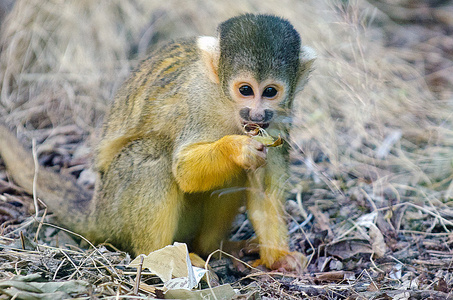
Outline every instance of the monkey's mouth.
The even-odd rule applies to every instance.
[[[265,129],[269,127],[269,123],[255,123],[243,122],[243,127],[246,132],[257,131],[260,129]]]

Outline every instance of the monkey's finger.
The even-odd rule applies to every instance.
[[[258,141],[254,139],[250,139],[250,142],[253,147],[257,150],[260,151],[264,151],[265,149],[265,145],[259,141]]]

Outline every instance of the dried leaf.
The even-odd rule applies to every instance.
[[[16,299],[22,299],[26,300],[31,299],[47,299],[51,300],[71,298],[69,294],[76,294],[78,295],[88,293],[89,283],[79,280],[74,280],[59,282],[36,282],[43,279],[40,274],[32,274],[27,276],[15,276],[9,280],[1,281],[0,284],[0,290],[4,293],[13,297]]]
[[[166,292],[165,297],[167,299],[185,299],[200,300],[209,299],[228,300],[233,298],[236,294],[232,287],[228,284],[218,286],[211,289],[197,290],[190,291],[186,290],[170,290]],[[216,297],[210,297],[214,295]]]
[[[435,284],[434,290],[439,291],[446,293],[450,293],[447,282],[442,278],[440,278],[436,285]]]
[[[381,232],[376,225],[372,224],[373,225],[369,227],[369,235],[372,241],[372,248],[376,257],[379,258],[383,257],[386,253],[387,247],[385,243],[384,237]]]
[[[153,273],[160,277],[168,289],[187,289],[189,290],[195,287],[206,272],[204,269],[193,267],[189,255],[186,244],[176,242],[173,244],[152,252],[144,258],[142,267],[147,268]],[[141,258],[137,257],[130,263],[129,267],[139,267]]]
[[[373,253],[372,247],[370,245],[366,240],[351,239],[349,240],[345,240],[334,243],[327,246],[326,250],[328,254],[334,256],[339,257],[342,259],[347,259],[357,254],[362,253]]]

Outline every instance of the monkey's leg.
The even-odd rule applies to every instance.
[[[207,255],[213,251],[221,247],[221,241],[227,237],[230,230],[233,219],[238,214],[238,210],[244,200],[244,192],[242,187],[237,187],[233,187],[223,190],[216,191],[212,193],[204,193],[202,216],[202,222],[197,235],[194,241],[194,246],[195,252],[203,255]]]
[[[184,200],[183,195],[172,176],[171,169],[171,158],[166,149],[162,147],[157,138],[151,139],[133,141],[123,149],[120,154],[115,157],[106,173],[101,176],[101,185],[99,189],[97,201],[98,221],[99,226],[98,233],[124,249],[130,251],[134,254],[147,254],[172,243],[177,226],[181,207]]]

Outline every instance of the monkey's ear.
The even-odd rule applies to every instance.
[[[198,38],[197,45],[201,52],[201,57],[202,61],[206,67],[209,79],[215,83],[219,83],[218,68],[219,64],[220,52],[219,41],[217,38],[209,36],[202,36]]]
[[[296,93],[302,90],[307,82],[309,73],[311,72],[313,65],[314,62],[317,56],[316,57],[316,52],[311,48],[307,46],[306,46],[301,47],[299,58],[300,64],[300,65],[298,77],[298,80],[296,88]]]

